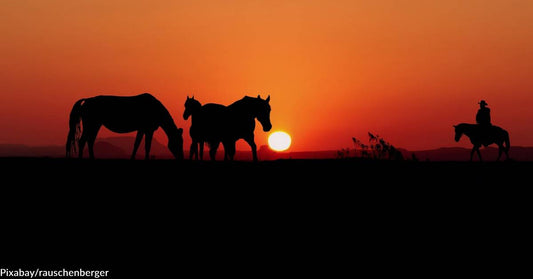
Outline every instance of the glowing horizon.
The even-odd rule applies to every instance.
[[[337,1],[219,1],[76,1],[50,0],[46,1],[9,1],[4,3],[0,27],[2,33],[0,79],[2,90],[0,102],[0,143],[39,145],[64,144],[68,128],[68,115],[76,99],[98,95],[133,95],[148,92],[157,97],[170,111],[178,127],[184,128],[185,147],[191,143],[187,132],[191,122],[182,119],[186,97],[194,95],[199,102],[229,104],[245,96],[270,95],[272,131],[282,130],[299,139],[290,146],[290,151],[334,150],[352,146],[351,137],[365,139],[368,132],[379,134],[395,146],[412,150],[470,146],[467,141],[454,142],[452,125],[462,122],[474,123],[479,100],[486,99],[492,111],[493,124],[509,130],[512,146],[533,146],[533,133],[529,122],[533,117],[533,80],[529,77],[533,64],[533,37],[530,19],[533,9],[531,1]],[[267,145],[268,135],[257,124],[256,130],[256,146]],[[155,136],[162,144],[167,141],[160,129]],[[118,136],[102,128],[99,137]],[[240,141],[237,148],[247,150],[246,145]]]

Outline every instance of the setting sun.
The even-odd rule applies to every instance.
[[[282,151],[286,150],[290,147],[291,143],[291,138],[289,134],[285,132],[281,131],[276,131],[269,136],[268,141],[269,147],[273,150],[278,151]]]

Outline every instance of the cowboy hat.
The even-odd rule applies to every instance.
[[[485,100],[482,100],[478,103],[481,105],[488,105]]]

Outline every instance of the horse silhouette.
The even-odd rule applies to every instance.
[[[194,119],[195,123],[192,124],[191,137],[194,137],[191,149],[195,150],[195,143],[207,142],[209,146],[209,152],[211,160],[215,160],[216,152],[221,142],[225,151],[224,160],[233,160],[235,153],[235,145],[237,140],[244,139],[249,145],[252,151],[253,161],[257,162],[257,149],[254,138],[255,122],[255,118],[259,121],[263,127],[263,131],[268,132],[272,127],[270,120],[270,96],[262,100],[259,94],[257,98],[246,96],[239,100],[234,102],[228,106],[211,103],[201,106],[200,122]],[[192,107],[198,108],[199,103],[194,105],[192,98],[188,98],[191,108],[190,112],[192,112]],[[188,117],[190,111],[184,112],[184,118]],[[200,144],[200,150],[202,153],[202,144]]]
[[[474,152],[477,153],[480,161],[482,160],[480,150],[479,150],[482,145],[486,147],[492,144],[497,144],[499,148],[499,152],[497,160],[499,160],[503,152],[506,154],[506,159],[510,159],[509,158],[508,152],[510,148],[510,142],[509,133],[505,130],[497,126],[491,125],[483,125],[475,124],[461,123],[457,125],[454,125],[455,131],[455,141],[458,142],[463,134],[469,137],[470,140],[473,145],[473,148],[470,155],[470,161],[474,160],[473,159]]]
[[[223,141],[222,140],[221,136],[223,132],[223,122],[221,117],[227,108],[226,106],[220,104],[210,103],[203,105],[193,97],[189,98],[187,95],[187,99],[184,105],[185,109],[183,115],[184,121],[191,117],[191,125],[189,131],[190,136],[192,141],[189,155],[190,159],[203,160],[203,155],[204,143],[206,142],[210,143]],[[214,160],[215,153],[210,157]]]
[[[136,153],[143,136],[145,136],[145,159],[149,159],[151,144],[154,133],[160,126],[168,137],[168,148],[176,159],[183,159],[183,129],[176,126],[171,115],[162,103],[149,93],[146,93],[134,96],[121,96],[101,95],[93,97],[80,99],[74,105],[70,113],[69,126],[69,132],[67,137],[66,150],[66,158],[70,157],[71,153],[76,151],[76,143],[79,147],[78,154],[79,158],[82,158],[85,145],[87,142],[90,158],[94,159],[93,147],[98,132],[102,125],[113,132],[120,133],[137,132],[132,154],[130,159],[135,159]]]

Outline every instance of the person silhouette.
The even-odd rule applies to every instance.
[[[490,108],[487,107],[488,104],[487,104],[485,100],[481,100],[479,103],[480,107],[476,115],[476,123],[484,126],[492,126],[491,121]]]
[[[480,105],[480,107],[477,112],[476,117],[476,124],[477,122],[479,128],[480,134],[484,139],[487,138],[490,132],[492,126],[491,121],[490,108],[486,107],[488,105],[485,100],[481,100],[478,104]]]

